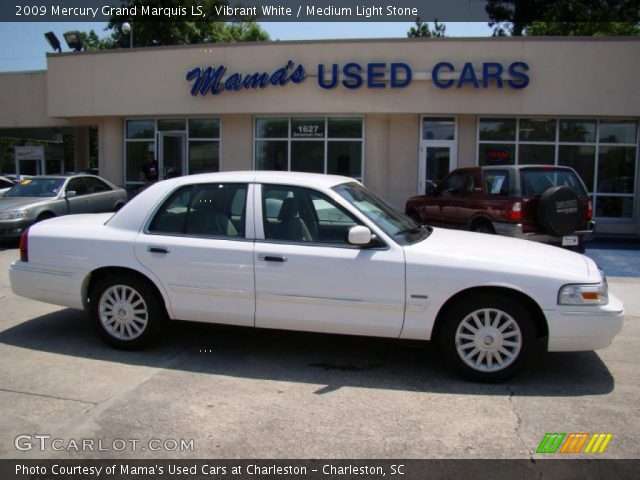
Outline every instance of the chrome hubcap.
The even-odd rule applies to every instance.
[[[126,285],[115,285],[105,290],[100,298],[98,306],[101,324],[110,335],[120,340],[132,340],[140,336],[144,331],[148,323],[149,315],[146,303],[141,295],[134,289]]]
[[[517,359],[522,347],[522,333],[517,323],[509,314],[499,309],[485,308],[473,312],[466,316],[459,325],[455,335],[456,349],[459,356],[465,364],[476,370],[486,372],[495,372],[505,369]]]

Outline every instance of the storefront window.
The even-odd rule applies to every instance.
[[[328,120],[328,136],[331,138],[361,138],[363,133],[363,123],[361,118],[357,117],[330,117]]]
[[[160,180],[178,175],[211,172],[216,172],[220,170],[220,120],[216,118],[199,118],[169,118],[134,120],[126,120],[125,171],[125,181],[128,189],[135,190],[143,181],[141,171],[145,156],[150,151],[159,163]]]
[[[555,145],[546,145],[524,144],[519,145],[518,164],[527,165],[534,165],[538,164],[553,165],[555,162]]]
[[[560,127],[559,138],[560,142],[595,143],[596,121],[594,120],[586,120],[560,119]]]
[[[589,193],[594,192],[595,164],[595,146],[585,145],[559,145],[558,165],[571,167],[579,173],[585,184]],[[592,136],[595,138],[595,128]]]
[[[598,166],[598,182],[597,191],[609,193],[633,193],[634,189],[635,175],[635,147],[600,147],[599,151]]]
[[[602,143],[611,143],[634,144],[636,139],[637,122],[631,121],[604,121],[600,121],[599,140]]]
[[[143,182],[142,173],[142,167],[145,156],[147,152],[154,152],[154,141],[137,141],[135,142],[127,142],[126,149],[127,163],[126,176],[127,182]]]
[[[159,131],[181,131],[185,130],[185,119],[158,119],[157,126]]]
[[[312,141],[293,141],[291,144],[291,170],[296,171],[314,173],[324,173],[324,142]]]
[[[594,203],[596,218],[632,218],[636,188],[636,175],[638,156],[637,137],[638,121],[628,120],[567,119],[536,118],[480,118],[478,122],[478,165],[539,164],[568,166],[575,169],[584,181]],[[510,138],[516,142],[506,141]]]
[[[288,170],[288,141],[256,141],[256,170],[271,170],[284,171]]]
[[[219,120],[214,118],[194,118],[189,120],[189,136],[191,139],[198,138],[219,138],[220,134],[220,129]]]
[[[480,140],[514,141],[516,138],[516,119],[496,118],[481,118],[479,124],[479,136]]]
[[[256,120],[256,138],[288,138],[288,118],[264,118]]]
[[[189,174],[194,174],[219,171],[219,141],[199,141],[189,140]]]
[[[519,121],[519,141],[536,142],[555,142],[556,132],[556,119],[530,119],[524,118]]]
[[[260,170],[284,170],[345,175],[360,179],[362,175],[363,141],[363,122],[361,117],[291,117],[257,118],[255,122],[255,169]]]
[[[428,117],[423,117],[423,140],[455,140],[455,118],[451,117],[436,117],[432,118]]]
[[[126,135],[127,139],[145,139],[149,138],[153,139],[155,134],[155,120],[136,120],[134,121],[127,121]]]
[[[333,174],[354,177],[360,177],[361,173],[362,145],[362,141],[329,141],[327,155],[327,174]]]
[[[511,165],[515,164],[515,143],[509,143],[499,144],[493,143],[483,143],[479,145],[479,165]]]

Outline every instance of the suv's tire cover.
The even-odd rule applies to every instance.
[[[546,190],[539,199],[537,208],[538,222],[541,228],[547,233],[554,236],[563,236],[574,232],[580,227],[583,216],[583,206],[576,192],[567,187],[561,186],[556,186]]]

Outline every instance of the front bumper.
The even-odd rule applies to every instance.
[[[497,234],[516,238],[531,240],[549,244],[560,245],[562,244],[562,236],[558,237],[537,232],[524,232],[522,224],[518,223],[519,224],[504,222],[492,222],[494,229]],[[574,232],[570,235],[577,235],[581,244],[592,239],[595,228],[595,222],[590,221],[587,229]]]
[[[548,351],[556,352],[565,351],[587,351],[605,348],[610,345],[614,338],[622,329],[624,317],[624,307],[621,301],[609,292],[609,301],[607,305],[597,306],[559,306],[557,310],[544,312],[547,319],[549,332],[548,345]]]
[[[34,221],[30,219],[18,219],[14,220],[0,220],[0,238],[19,238],[26,229],[33,224]]]

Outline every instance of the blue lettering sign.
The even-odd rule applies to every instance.
[[[200,95],[204,96],[208,93],[214,95],[218,95],[226,90],[233,91],[238,91],[244,89],[263,89],[269,86],[284,86],[291,82],[297,84],[303,82],[306,77],[305,68],[301,65],[295,66],[294,62],[289,60],[285,66],[278,69],[270,74],[266,72],[258,72],[251,74],[232,73],[223,81],[223,77],[227,68],[223,65],[216,67],[210,66],[206,68],[197,67],[189,71],[186,76],[187,81],[194,81],[190,93],[194,96]]]
[[[458,89],[470,84],[475,89],[480,88],[480,83],[473,64],[470,62],[465,62],[459,75],[457,81],[451,78],[444,79],[445,74],[450,74],[455,73],[456,69],[452,63],[448,62],[439,62],[434,67],[431,73],[433,83],[437,87],[443,89],[451,88],[455,84]],[[502,78],[505,68],[501,63],[493,62],[484,62],[482,65],[482,88],[489,88],[494,83],[497,88],[503,88],[504,82]],[[524,62],[515,62],[510,64],[507,70],[512,79],[507,80],[507,85],[514,89],[521,89],[527,87],[530,81],[528,74],[529,66]]]
[[[440,88],[446,89],[451,87],[455,82],[453,79],[445,80],[444,81],[440,79],[440,73],[443,69],[449,72],[453,72],[455,69],[454,65],[448,62],[440,62],[435,65],[432,71],[432,80],[435,85]]]
[[[507,82],[512,88],[517,89],[522,89],[528,86],[530,80],[528,75],[523,72],[527,72],[529,68],[528,64],[521,62],[515,62],[510,65],[508,70],[510,74],[513,78]]]

